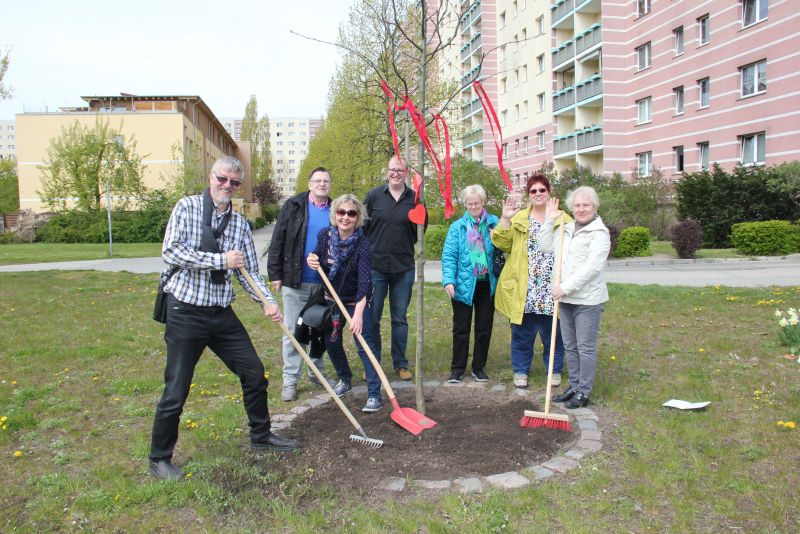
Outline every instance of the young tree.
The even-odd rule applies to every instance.
[[[78,209],[82,211],[98,211],[101,206],[101,199],[108,185],[117,204],[126,204],[128,199],[139,195],[144,189],[142,181],[142,158],[136,154],[136,143],[134,139],[125,139],[118,131],[111,128],[108,121],[98,121],[93,127],[85,126],[77,121],[68,127],[63,127],[59,137],[51,139],[48,151],[48,159],[43,167],[42,191],[38,192],[43,201],[54,209],[65,209],[67,199],[74,198]]]
[[[0,52],[0,100],[2,100],[10,98],[12,94],[12,90],[10,86],[9,86],[4,83],[4,79],[9,66],[9,52],[7,49],[5,53]]]
[[[272,167],[270,149],[269,120],[267,116],[258,117],[257,98],[252,94],[246,106],[241,129],[241,140],[250,142],[251,171],[254,185],[271,179]]]
[[[13,213],[19,209],[19,200],[18,177],[16,163],[15,159],[5,159],[0,161],[0,214]]]

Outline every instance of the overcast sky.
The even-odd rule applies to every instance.
[[[334,42],[340,23],[345,20],[352,0],[241,0],[219,1],[197,0],[138,0],[134,2],[87,0],[4,0],[0,20],[0,50],[11,48],[10,67],[3,81],[14,88],[14,98],[0,103],[0,119],[13,119],[14,114],[26,111],[55,111],[58,107],[84,105],[81,95],[115,95],[121,92],[143,95],[200,95],[218,117],[241,116],[251,93],[257,96],[260,114],[275,116],[321,116],[325,110],[328,83],[340,55],[335,47],[303,39],[290,33],[294,31]]]

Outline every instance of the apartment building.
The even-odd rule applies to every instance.
[[[14,159],[16,152],[16,139],[15,120],[0,120],[0,159]]]
[[[175,176],[180,161],[174,158],[182,153],[199,156],[203,170],[197,181],[205,182],[213,162],[224,154],[239,158],[245,166],[246,176],[250,176],[249,148],[247,144],[241,146],[235,142],[205,103],[199,96],[142,96],[122,94],[118,96],[85,96],[81,98],[88,104],[84,107],[62,108],[57,112],[16,114],[16,146],[19,180],[20,208],[40,212],[50,210],[38,197],[50,140],[62,134],[62,129],[76,123],[92,128],[98,121],[106,121],[126,139],[134,139],[144,167],[143,180],[145,186],[152,188],[164,187],[166,181]],[[251,182],[247,179],[241,189],[241,198],[234,204],[248,216],[251,209]]]
[[[282,198],[285,199],[294,194],[299,177],[298,172],[308,152],[308,145],[322,125],[322,119],[303,117],[270,117],[270,150],[272,159],[273,175],[274,182],[280,187]]]

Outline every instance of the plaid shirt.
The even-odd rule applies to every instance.
[[[168,222],[162,248],[162,258],[168,266],[161,275],[164,280],[174,266],[180,268],[170,279],[164,290],[182,302],[199,306],[228,306],[234,302],[235,295],[230,277],[232,270],[225,270],[225,284],[211,284],[211,271],[224,269],[225,252],[232,250],[242,251],[245,258],[245,266],[258,286],[270,302],[276,302],[260,275],[255,247],[250,229],[244,217],[235,212],[231,213],[230,222],[218,240],[221,253],[201,252],[203,208],[203,195],[183,197],[175,206]],[[260,299],[238,270],[234,272],[240,283],[259,304]],[[218,228],[223,215],[214,210],[211,223],[213,229]]]

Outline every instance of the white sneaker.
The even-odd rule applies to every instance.
[[[561,375],[559,374],[553,374],[551,384],[553,387],[560,386],[561,382]]]
[[[528,375],[521,373],[515,373],[513,380],[514,386],[518,388],[528,388]]]

